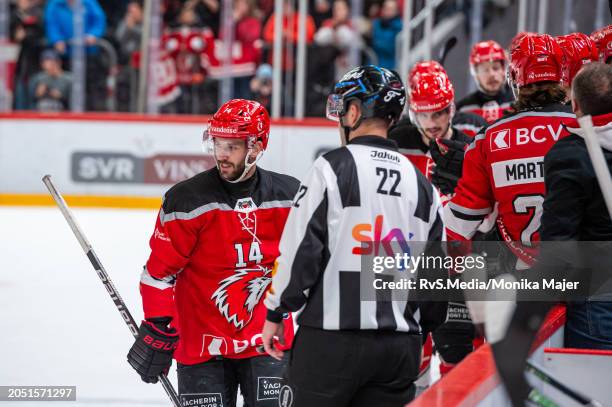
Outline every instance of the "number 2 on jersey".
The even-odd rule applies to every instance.
[[[529,221],[521,233],[520,239],[525,246],[532,246],[532,236],[538,231],[541,222],[542,210],[544,200],[544,196],[540,194],[534,194],[532,195],[517,195],[513,201],[513,208],[516,214],[529,214],[531,211],[531,216]]]
[[[259,242],[253,240],[249,246],[248,261],[258,264],[263,260],[263,256],[260,249]],[[234,245],[237,255],[237,261],[235,265],[236,268],[243,268],[247,266],[244,257],[243,245],[241,243],[237,243]]]

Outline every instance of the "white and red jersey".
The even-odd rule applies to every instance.
[[[150,241],[151,253],[141,278],[140,290],[142,295],[145,318],[173,317],[172,325],[179,331],[179,344],[174,356],[179,363],[190,365],[207,361],[212,357],[244,358],[261,355],[261,333],[266,314],[262,299],[271,281],[273,265],[279,254],[278,244],[299,182],[293,178],[257,168],[256,177],[239,184],[229,184],[221,179],[215,167],[174,186],[166,194]],[[284,320],[288,346],[292,343],[293,327],[290,315]],[[249,187],[245,190],[239,190],[244,185]]]
[[[203,82],[205,78],[204,69],[201,63],[202,54],[209,41],[212,41],[213,35],[212,31],[208,28],[201,29],[190,27],[180,27],[175,29],[166,31],[162,38],[162,46],[174,61],[176,69],[178,80],[181,85],[191,85]]]
[[[227,67],[224,63],[226,49],[222,39],[213,37],[212,34],[208,37],[202,58],[202,64],[206,69],[211,78],[217,79],[227,77],[246,77],[254,75],[258,66],[261,61],[263,43],[261,39],[261,24],[257,18],[252,17],[248,17],[237,23],[234,39],[231,49],[231,62]]]
[[[553,104],[540,109],[519,112],[497,121],[477,136],[466,151],[463,167],[463,174],[455,190],[455,195],[445,207],[445,220],[449,240],[470,240],[486,216],[493,211],[497,202],[498,209],[497,225],[500,233],[514,254],[528,266],[533,263],[533,257],[537,252],[530,243],[539,241],[538,231],[545,191],[543,162],[546,154],[556,141],[568,135],[565,125],[576,119],[569,106]]]
[[[175,61],[169,53],[164,50],[159,50],[158,61],[152,61],[150,81],[155,84],[157,93],[155,98],[156,104],[163,105],[169,103],[177,99],[181,94]],[[136,69],[140,69],[140,51],[132,53],[130,65]]]

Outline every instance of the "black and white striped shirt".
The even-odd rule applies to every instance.
[[[346,146],[331,151],[318,158],[300,186],[292,207],[279,245],[280,253],[276,266],[271,289],[264,302],[268,309],[268,320],[277,321],[282,313],[299,311],[298,324],[328,330],[391,330],[419,334],[426,318],[436,325],[444,321],[447,304],[436,303],[435,307],[428,307],[408,301],[365,301],[360,294],[360,273],[364,240],[379,241],[391,230],[408,240],[424,242],[445,240],[441,203],[437,192],[419,171],[398,151],[396,142],[377,136],[362,136],[354,139]]]

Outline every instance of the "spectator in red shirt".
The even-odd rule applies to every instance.
[[[252,95],[250,88],[250,82],[254,75],[254,68],[260,64],[262,43],[261,38],[262,24],[260,20],[256,15],[256,6],[254,0],[234,0],[233,8],[235,27],[235,42],[239,43],[242,55],[242,61],[245,62],[253,63],[253,71],[245,75],[236,77],[234,84],[234,98],[251,99]]]
[[[291,1],[285,0],[283,8],[283,35],[285,43],[290,43],[294,45],[297,43],[299,14],[295,11]],[[265,42],[271,47],[274,41],[274,36],[275,14],[273,13],[265,24],[263,37]],[[313,18],[309,15],[306,18],[306,40],[307,44],[312,43],[315,31],[315,26]],[[286,70],[293,70],[293,61],[285,51],[283,61],[283,68]]]

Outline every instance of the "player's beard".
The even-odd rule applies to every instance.
[[[219,171],[222,178],[228,181],[236,181],[243,173],[245,169],[245,164],[243,160],[239,164],[235,164],[227,160],[218,161]],[[232,168],[222,168],[222,165],[227,165],[229,164]]]
[[[421,129],[422,138],[426,145],[430,145],[431,141],[440,138],[445,138],[449,132],[451,125],[450,120],[448,125],[443,127],[432,127],[425,129]],[[435,129],[435,133],[430,132]]]
[[[491,78],[486,82],[486,86],[483,86],[483,90],[484,89],[486,93],[493,95],[498,94],[502,87],[503,87],[504,81],[502,80],[498,80],[495,78]]]
[[[432,127],[430,128],[424,129],[425,134],[427,139],[431,141],[440,137],[443,135],[443,128],[441,127]]]

